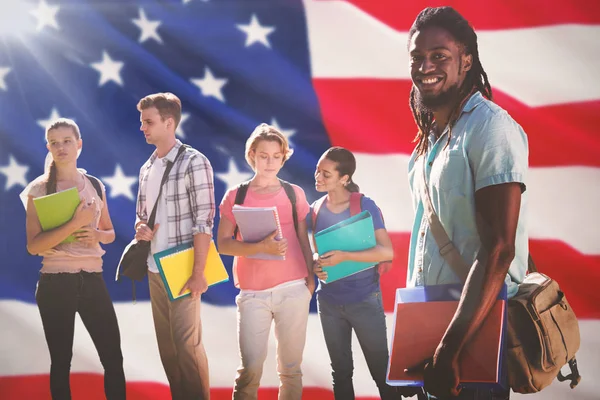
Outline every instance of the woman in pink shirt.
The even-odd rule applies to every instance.
[[[238,234],[234,239],[236,221],[232,211],[239,187],[229,190],[225,195],[220,206],[220,220],[217,239],[220,253],[235,256],[233,273],[235,286],[241,289],[236,299],[238,314],[238,338],[241,360],[235,380],[233,399],[256,399],[266,354],[271,324],[275,321],[275,334],[277,341],[277,368],[280,379],[279,399],[300,400],[302,395],[302,377],[301,364],[305,341],[310,299],[314,291],[315,283],[312,267],[312,255],[307,234],[306,218],[309,208],[304,191],[296,185],[291,185],[296,202],[297,228],[294,221],[290,196],[286,192],[284,185],[290,185],[279,180],[278,173],[292,153],[286,137],[272,126],[261,124],[254,131],[246,143],[246,160],[256,174],[249,182],[245,197],[241,203],[250,207],[277,207],[283,239],[275,240],[275,232],[257,243],[244,243]],[[267,260],[247,257],[260,253],[275,255],[285,255],[285,260]]]
[[[42,267],[36,293],[36,298],[51,359],[50,378],[50,391],[53,399],[71,399],[69,379],[74,335],[75,314],[79,314],[94,343],[105,371],[104,380],[105,395],[108,400],[121,400],[126,398],[123,359],[120,346],[120,333],[114,308],[102,276],[102,256],[105,252],[100,245],[114,241],[115,235],[105,199],[106,195],[104,187],[97,178],[87,175],[77,168],[77,160],[82,144],[79,128],[74,121],[61,118],[50,124],[46,131],[47,146],[52,159],[48,172],[32,182],[24,191],[27,195],[26,220],[27,248],[30,253],[42,256]],[[54,229],[43,231],[32,199],[45,195],[66,190],[75,187],[79,191],[80,203],[70,221]],[[74,241],[64,242],[72,234]]]

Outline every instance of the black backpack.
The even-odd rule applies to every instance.
[[[296,197],[295,192],[292,186],[289,182],[279,179],[280,182],[292,206],[292,213],[294,224],[295,229],[297,233],[298,227],[298,219],[296,207]],[[250,181],[239,184],[238,188],[234,202],[234,204],[242,205],[244,201],[249,187]],[[239,230],[236,224],[234,231],[234,237],[236,237]]]

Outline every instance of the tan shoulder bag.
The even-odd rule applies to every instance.
[[[518,282],[518,293],[508,301],[508,324],[505,343],[507,357],[508,379],[510,388],[516,393],[535,393],[550,385],[555,378],[561,381],[570,380],[570,385],[573,389],[581,380],[578,370],[575,355],[580,345],[580,336],[578,323],[575,314],[556,281],[538,271],[529,255],[528,273],[523,282]],[[464,282],[471,268],[459,253],[446,232],[433,208],[424,168],[423,173],[423,187],[421,195],[426,216],[433,236],[439,248],[440,253],[451,268]],[[571,372],[568,376],[562,376],[561,369],[568,362]]]

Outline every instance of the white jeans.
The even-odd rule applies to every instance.
[[[310,292],[305,284],[301,283],[269,291],[241,293],[236,297],[237,310],[238,340],[241,362],[237,372],[233,394],[233,400],[256,400],[264,363],[267,355],[267,348],[271,324],[275,320],[275,335],[277,342],[277,370],[280,382],[278,399],[283,400],[300,400],[302,396],[302,376],[301,365],[303,352],[305,344],[309,305],[311,297]]]

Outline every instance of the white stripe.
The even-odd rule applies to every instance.
[[[554,168],[530,168],[527,187],[528,195],[527,225],[530,238],[539,239],[551,239],[563,241],[583,254],[600,256],[600,210],[598,206],[600,202],[600,168],[586,167],[556,167]],[[388,230],[395,232],[411,232],[414,215],[409,189],[407,176],[409,156],[401,154],[387,155],[375,155],[356,153],[357,169],[354,180],[360,185],[362,192],[367,194],[375,200],[382,210]]]
[[[479,47],[482,63],[493,86],[530,106],[539,106],[600,99],[600,82],[597,78],[597,72],[600,68],[600,52],[590,50],[598,48],[595,38],[600,37],[600,25],[556,25],[555,26],[491,31],[478,31]],[[409,79],[409,64],[407,50],[407,32],[399,32],[346,1],[327,1],[305,0],[312,71],[313,78],[360,78]]]
[[[48,374],[50,362],[38,311],[35,305],[15,301],[1,300],[0,305],[0,319],[3,323],[0,332],[0,376]],[[119,303],[115,305],[120,326],[127,381],[147,381],[167,384],[157,350],[149,302],[141,302],[136,305]],[[234,307],[221,307],[203,304],[202,311],[204,340],[209,360],[211,387],[232,387],[238,361],[236,334],[236,315]],[[303,369],[303,383],[305,387],[331,388],[329,360],[317,315],[311,314],[309,319],[307,341],[304,354]],[[588,379],[600,373],[600,359],[595,356],[600,348],[600,337],[596,334],[600,327],[600,320],[580,321],[582,340],[578,358],[579,368],[584,377],[576,392],[582,398],[594,398],[600,390],[600,380]],[[102,368],[92,342],[78,317],[73,351],[72,372],[102,373]],[[359,345],[355,337],[353,345],[355,362],[354,385],[357,396],[377,396],[377,390],[370,376]],[[261,387],[278,387],[275,359],[275,340],[273,334],[269,343],[269,354],[265,364]],[[572,398],[568,385],[555,383],[551,388],[536,396],[528,396],[524,399],[541,399],[554,400]],[[388,335],[391,335],[392,315],[387,315]]]

